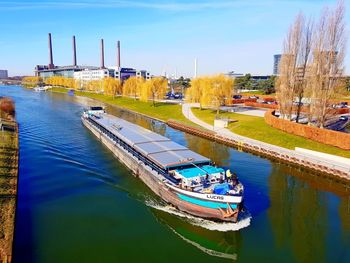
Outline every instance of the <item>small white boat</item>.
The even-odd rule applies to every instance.
[[[34,88],[34,91],[39,92],[43,91],[47,91],[50,87],[47,86],[43,87],[38,86]]]

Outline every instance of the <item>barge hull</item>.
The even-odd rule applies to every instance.
[[[126,151],[119,145],[112,140],[105,134],[89,122],[82,116],[82,123],[114,154],[116,158],[132,171],[134,175],[140,179],[157,195],[162,199],[175,207],[179,210],[198,217],[216,220],[232,222],[237,222],[238,209],[235,209],[235,216],[226,218],[222,210],[209,208],[186,202],[180,199],[175,192],[174,192],[162,182],[162,176],[157,174],[157,173]]]

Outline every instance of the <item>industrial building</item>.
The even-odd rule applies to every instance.
[[[223,74],[226,76],[230,78],[244,77],[243,76],[245,75],[241,73],[237,73],[234,71],[230,71],[230,72]]]
[[[6,70],[0,70],[0,79],[7,79],[8,77],[8,71]]]
[[[275,55],[274,56],[273,72],[273,75],[279,75],[280,73],[280,63],[282,55],[281,54],[277,54]]]
[[[105,67],[104,54],[104,41],[105,40],[101,39],[100,44],[100,67],[92,66],[81,66],[77,65],[76,44],[76,40],[74,35],[73,38],[72,44],[73,50],[73,64],[70,66],[54,66],[51,33],[49,33],[48,36],[49,60],[49,65],[37,65],[35,68],[35,75],[41,77],[45,78],[55,76],[61,76],[69,78],[74,78],[83,82],[102,79],[106,77],[112,77],[124,81],[132,76],[139,77],[146,79],[150,79],[150,73],[144,70],[138,70],[131,68],[125,68],[121,67],[120,50],[120,41],[117,42],[117,67]]]
[[[74,76],[74,72],[83,71],[81,70],[88,69],[98,69],[98,67],[88,66],[79,66],[77,65],[76,44],[76,40],[74,35],[73,38],[73,61],[72,65],[68,66],[56,66],[54,65],[52,44],[51,33],[49,33],[48,36],[49,61],[49,65],[37,65],[35,68],[35,75],[41,77],[45,78],[55,76],[60,76],[69,78],[73,78]]]
[[[122,81],[124,81],[130,77],[136,77],[143,78],[147,80],[151,78],[151,76],[149,72],[145,70],[138,70],[131,68],[112,67],[109,68],[115,70],[115,74],[114,77]]]
[[[35,75],[44,78],[55,76],[60,76],[69,78],[73,78],[74,77],[74,73],[77,72],[84,70],[97,70],[98,68],[99,67],[87,66],[59,66],[52,69],[51,69],[46,65],[37,65],[35,68]]]

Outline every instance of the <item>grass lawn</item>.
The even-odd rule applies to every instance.
[[[106,95],[87,92],[75,91],[75,95],[82,96],[92,98],[108,104],[114,105],[120,107],[134,111],[166,122],[170,119],[178,120],[178,121],[195,126],[194,124],[184,117],[182,113],[182,109],[181,105],[176,104],[162,103],[160,102],[156,103],[156,107],[153,106],[152,102],[144,102],[130,98],[120,97],[113,98],[112,96],[106,96]],[[67,93],[68,90],[64,88],[52,88],[51,91],[58,92]]]
[[[305,148],[308,149],[350,158],[350,151],[340,149],[336,147],[330,146],[306,139],[305,138],[287,133],[272,127],[265,123],[264,118],[224,112],[219,115],[224,116],[237,121],[237,122],[230,123],[229,128],[234,133],[271,144],[294,150],[295,147]],[[211,125],[213,125],[216,112],[211,110],[192,109],[194,115]]]

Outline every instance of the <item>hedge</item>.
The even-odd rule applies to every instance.
[[[335,146],[342,149],[350,150],[350,134],[326,129],[323,129],[311,126],[301,124],[282,119],[278,118],[274,116],[274,110],[270,110],[265,113],[264,118],[266,123],[273,127],[295,135],[301,136],[321,143],[330,145]]]
[[[256,102],[257,99],[232,99],[231,102],[231,104],[240,104],[250,102]]]
[[[5,97],[0,97],[0,118],[9,119],[13,119],[15,115],[15,105],[12,99]]]
[[[250,102],[245,102],[245,106],[256,107],[261,108],[276,109],[278,108],[278,105],[276,104],[266,104],[262,103]]]

